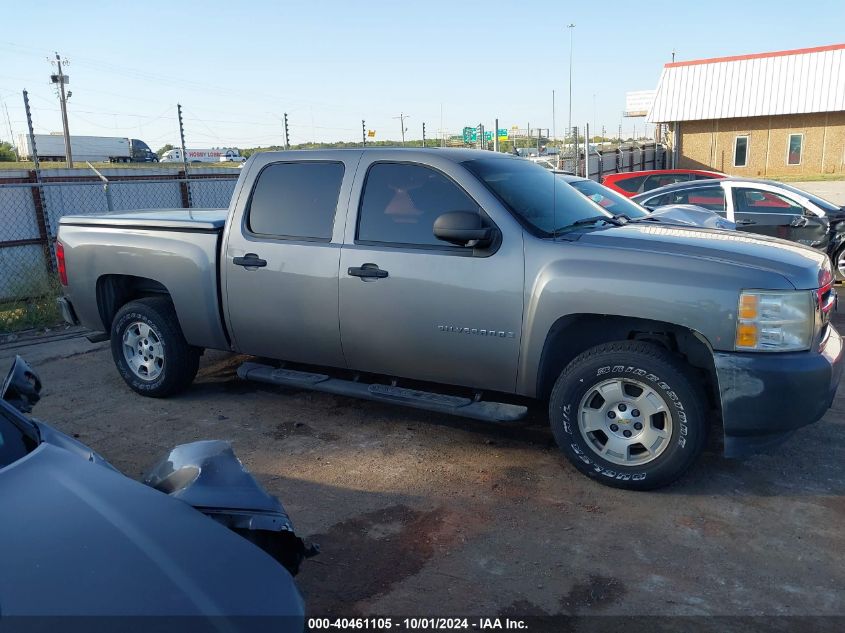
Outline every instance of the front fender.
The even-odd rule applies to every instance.
[[[544,346],[555,322],[562,317],[583,314],[608,315],[668,323],[695,332],[714,350],[732,350],[734,343],[737,301],[740,289],[748,287],[791,287],[783,277],[749,269],[730,262],[689,257],[680,257],[665,253],[616,249],[586,245],[535,241],[526,251],[525,311],[517,390],[520,394],[532,397],[537,396],[537,377]]]

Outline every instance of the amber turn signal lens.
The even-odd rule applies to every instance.
[[[739,313],[739,319],[753,319],[757,318],[758,312],[758,303],[759,297],[756,295],[746,294],[742,294],[740,298]]]
[[[758,336],[757,326],[753,324],[740,323],[737,328],[736,337],[736,343],[737,347],[750,348],[757,346]]]

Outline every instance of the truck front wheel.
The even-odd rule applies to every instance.
[[[578,470],[603,484],[619,488],[646,490],[668,485],[684,474],[702,450],[706,432],[704,394],[696,386],[691,371],[683,362],[661,347],[647,342],[621,341],[597,346],[581,354],[566,367],[555,383],[549,405],[551,427],[558,445]]]
[[[133,390],[142,395],[152,397],[164,397],[179,392],[191,384],[198,370],[200,351],[186,342],[180,328],[176,313],[168,297],[149,297],[130,302],[120,309],[113,320],[111,331],[111,348],[114,361],[123,379]]]

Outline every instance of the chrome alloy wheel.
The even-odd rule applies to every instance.
[[[145,322],[135,321],[125,330],[122,341],[122,348],[125,361],[132,372],[139,378],[146,381],[152,381],[159,377],[163,369],[165,360],[164,347],[157,335]]]
[[[582,399],[578,410],[578,424],[580,431],[588,446],[600,457],[617,465],[636,466],[651,462],[664,452],[672,436],[672,418],[666,401],[654,389],[643,383],[629,378],[614,378],[599,383],[590,388]]]

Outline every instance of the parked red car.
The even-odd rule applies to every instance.
[[[718,172],[703,170],[681,169],[668,169],[664,170],[651,170],[617,173],[608,175],[602,180],[602,184],[628,197],[632,197],[641,193],[667,185],[695,180],[726,178],[726,174]]]

